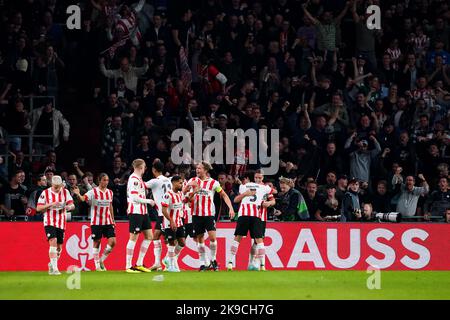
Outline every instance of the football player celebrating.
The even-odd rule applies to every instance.
[[[183,210],[184,196],[181,191],[183,186],[183,179],[179,176],[174,176],[172,179],[172,190],[168,190],[163,197],[162,206],[162,212],[164,216],[163,224],[165,236],[168,241],[168,266],[167,271],[172,272],[180,272],[177,262],[177,258],[181,251],[185,245],[185,231],[183,225]]]
[[[226,193],[221,187],[219,182],[208,176],[208,172],[212,169],[211,165],[204,161],[197,165],[196,170],[197,176],[189,180],[188,185],[193,187],[195,191],[192,196],[193,202],[193,210],[192,208],[194,232],[197,238],[197,247],[201,264],[200,271],[204,271],[208,269],[212,269],[217,272],[219,269],[216,259],[217,248],[215,218],[214,194],[217,192],[228,206],[230,218],[234,218],[235,213],[231,201]],[[210,243],[211,261],[207,258],[204,240],[204,232],[208,232]]]
[[[155,260],[154,264],[151,268],[151,270],[161,270],[161,258],[162,246],[160,238],[163,230],[162,226],[163,216],[162,209],[162,205],[163,198],[167,191],[171,189],[172,184],[170,178],[163,176],[164,164],[159,160],[155,160],[152,165],[152,173],[155,178],[150,180],[145,183],[146,187],[152,191],[153,199],[155,202],[155,206],[158,212],[157,220],[154,231],[153,238]]]
[[[104,264],[104,262],[113,249],[116,243],[115,228],[115,223],[113,213],[113,208],[112,204],[113,198],[113,192],[107,188],[110,179],[106,173],[101,173],[98,177],[98,186],[85,193],[84,195],[81,195],[78,187],[74,187],[74,192],[81,201],[86,202],[90,205],[91,226],[91,235],[93,242],[93,249],[92,249],[96,271],[106,271]],[[102,237],[107,238],[107,245],[101,257],[99,257],[101,241]]]
[[[275,205],[275,200],[271,194],[272,190],[270,186],[266,186],[263,182],[263,176],[262,172],[258,170],[254,175],[255,182],[249,182],[240,186],[239,191],[239,195],[235,197],[234,202],[241,203],[238,213],[238,219],[235,231],[235,237],[230,250],[230,259],[226,268],[231,271],[235,263],[236,254],[242,237],[246,236],[250,232],[251,239],[255,239],[256,247],[256,259],[250,258],[249,265],[249,270],[258,270],[262,267],[264,267],[265,253],[263,238],[265,230],[265,219],[267,207]],[[264,214],[264,225],[261,218]],[[255,267],[255,261],[258,265]]]
[[[146,199],[146,186],[142,179],[142,177],[146,169],[145,161],[141,159],[135,159],[132,164],[134,170],[132,174],[130,175],[127,186],[127,200],[128,204],[127,213],[129,217],[129,227],[130,237],[127,244],[126,255],[126,273],[152,272],[143,265],[143,261],[152,239],[152,234],[151,223],[147,208],[147,203],[154,207],[155,203],[152,199]],[[137,262],[133,268],[132,261],[136,242],[141,232],[144,234],[144,239],[142,242]]]
[[[51,187],[44,190],[39,198],[36,209],[37,212],[44,212],[44,218],[43,220],[45,232],[49,243],[49,254],[50,262],[48,266],[49,268],[49,275],[61,275],[58,268],[57,262],[60,256],[64,239],[64,234],[66,223],[66,212],[74,209],[75,207],[69,191],[63,187],[63,182],[61,177],[57,175],[52,177],[51,183]]]

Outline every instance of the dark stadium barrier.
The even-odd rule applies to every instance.
[[[343,270],[347,269],[365,270],[371,265],[380,269],[397,270],[450,270],[450,224],[431,224],[409,223],[400,224],[366,223],[267,223],[265,243],[266,247],[266,268],[281,270]],[[46,270],[48,261],[48,247],[42,223],[34,222],[2,222],[0,226],[0,271],[13,270]],[[94,270],[89,224],[85,223],[72,222],[67,224],[64,248],[59,264],[61,270],[65,270],[73,264],[87,270]],[[124,222],[116,225],[117,245],[105,264],[109,270],[120,270],[125,268],[125,248],[129,237],[128,223]],[[226,258],[233,238],[235,223],[218,223],[218,252],[217,259],[222,270],[226,265]],[[188,239],[186,248],[182,251],[179,261],[180,268],[186,270],[198,267],[196,247],[192,239]],[[246,269],[248,259],[250,240],[246,237],[242,242],[237,255],[237,269]],[[148,266],[153,264],[153,246],[151,244],[144,263]],[[134,259],[137,258],[140,242],[136,246]],[[167,252],[164,246],[163,255]]]

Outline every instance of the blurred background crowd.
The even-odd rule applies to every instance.
[[[68,30],[66,8],[73,3],[62,0],[0,1],[0,206],[3,219],[15,219],[26,214],[33,220],[35,200],[54,174],[62,175],[68,188],[79,185],[82,191],[92,188],[99,172],[107,172],[115,195],[115,211],[118,218],[126,216],[126,185],[132,159],[143,158],[149,168],[156,158],[166,163],[167,175],[183,172],[188,179],[194,166],[176,166],[171,160],[171,132],[177,128],[193,129],[194,121],[201,121],[204,129],[279,129],[280,169],[277,175],[265,177],[277,196],[277,205],[269,214],[270,219],[286,221],[301,220],[371,220],[370,212],[398,212],[414,221],[448,221],[450,205],[448,186],[450,150],[450,47],[450,11],[448,2],[439,0],[351,0],[205,0],[193,1],[146,0],[136,1],[106,0],[81,1],[81,30]],[[243,160],[244,165],[214,165],[213,175],[232,197],[250,171],[259,168],[260,164],[250,164],[251,152],[235,153],[235,159]],[[366,8],[373,3],[381,8],[381,29],[368,29]],[[71,215],[87,217],[87,208],[81,204]],[[227,219],[225,209],[217,198],[220,219]],[[296,208],[305,203],[309,214],[303,217]]]

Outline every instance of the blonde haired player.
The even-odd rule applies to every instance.
[[[37,212],[44,212],[44,220],[43,220],[45,232],[49,243],[49,253],[50,263],[48,264],[49,270],[49,275],[61,275],[58,268],[57,262],[60,256],[64,239],[64,234],[66,223],[66,212],[74,209],[75,207],[69,191],[63,187],[63,182],[61,177],[57,175],[52,177],[51,183],[51,187],[43,191],[39,198],[36,209]]]
[[[145,161],[141,159],[135,159],[132,164],[134,170],[132,174],[130,175],[127,186],[127,203],[128,201],[127,213],[129,217],[129,229],[130,235],[126,251],[126,273],[152,272],[142,264],[152,239],[151,221],[148,213],[147,204],[154,206],[155,202],[152,200],[146,198],[146,186],[142,178],[143,175],[146,169]],[[132,264],[134,249],[140,233],[144,233],[144,239],[142,242],[137,262],[135,266],[132,266]]]
[[[203,161],[197,165],[196,170],[197,177],[189,179],[188,186],[193,187],[194,191],[192,195],[193,203],[192,211],[194,232],[197,239],[197,246],[201,264],[199,272],[211,269],[218,271],[218,265],[216,259],[217,248],[215,218],[215,208],[213,200],[216,191],[228,206],[230,218],[234,218],[235,213],[231,201],[228,196],[217,181],[209,177],[208,173],[212,168],[210,164]],[[208,259],[204,242],[204,232],[209,232],[211,259]]]

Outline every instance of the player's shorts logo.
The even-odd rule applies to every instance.
[[[134,231],[139,232],[140,230],[140,228],[138,227],[134,229],[136,230]]]
[[[50,233],[47,233],[47,238],[48,238],[52,235]]]

